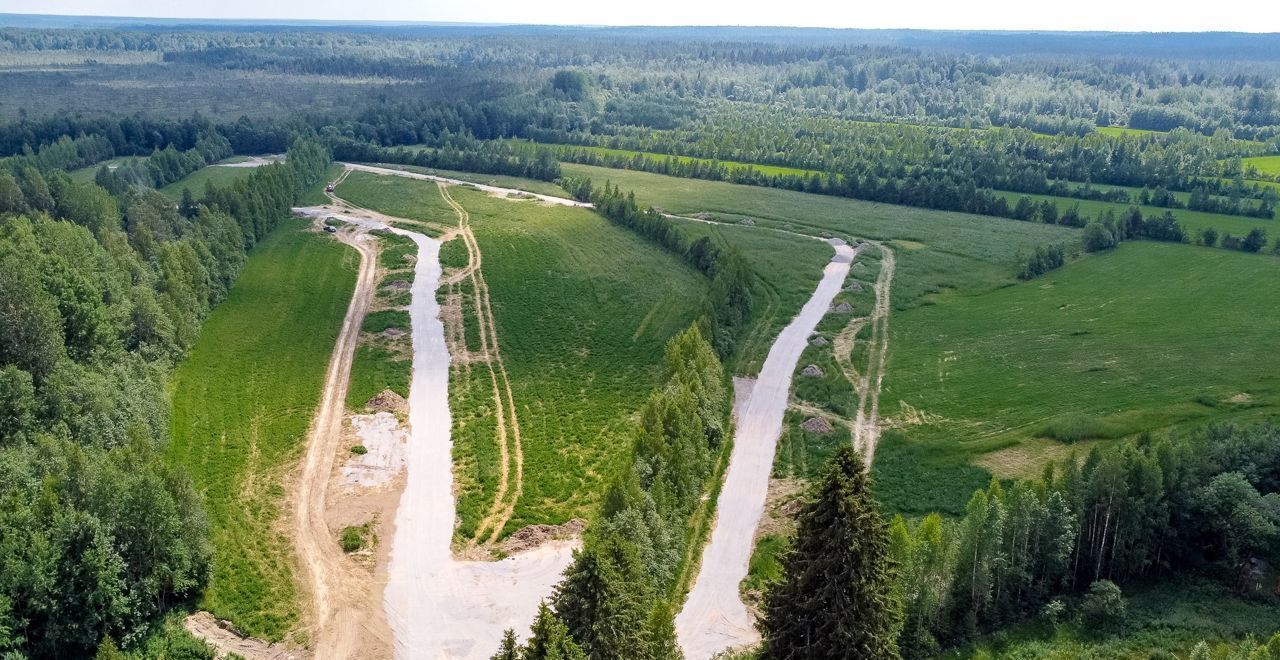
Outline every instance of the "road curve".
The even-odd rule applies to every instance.
[[[836,253],[810,299],[772,345],[746,406],[739,417],[730,462],[717,505],[717,516],[709,544],[704,549],[700,570],[685,605],[676,618],[676,635],[687,660],[705,660],[722,651],[756,643],[761,639],[739,594],[739,585],[746,576],[756,529],[762,516],[774,455],[788,401],[792,376],[809,337],[831,305],[850,269],[855,250],[839,239],[829,239]]]

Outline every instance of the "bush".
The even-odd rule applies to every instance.
[[[1209,247],[1213,247],[1217,245],[1218,238],[1218,234],[1217,230],[1211,227],[1209,227],[1202,230],[1200,236],[1200,244]]]
[[[1121,590],[1115,583],[1109,580],[1100,580],[1092,583],[1082,602],[1081,611],[1084,621],[1089,627],[1097,629],[1108,629],[1123,621],[1126,613],[1126,603]]]
[[[1084,249],[1088,252],[1096,252],[1112,248],[1116,245],[1115,237],[1111,232],[1098,221],[1090,221],[1084,228],[1082,240]]]
[[[340,539],[340,544],[344,553],[350,553],[358,551],[365,547],[365,530],[363,526],[349,526],[343,529]]]
[[[1065,443],[1074,443],[1082,440],[1102,438],[1114,438],[1123,435],[1123,431],[1112,424],[1088,415],[1077,413],[1072,413],[1052,419],[1041,431],[1041,435]]]
[[[368,451],[366,447],[362,445],[355,445],[350,448],[350,453],[357,455],[365,455]]]

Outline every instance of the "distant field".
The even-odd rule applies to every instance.
[[[1235,236],[1243,236],[1254,228],[1264,228],[1272,238],[1280,231],[1280,226],[1275,219],[1255,218],[1178,209],[1168,209],[1151,206],[1139,206],[1145,216],[1162,215],[1168,210],[1172,213],[1193,238],[1204,228],[1211,227],[1218,230],[1219,234],[1230,233]],[[1081,214],[1090,218],[1095,218],[1110,208],[1119,218],[1130,208],[1131,204],[1108,202],[1042,195],[1037,195],[1003,191],[996,191],[1007,199],[1012,206],[1020,197],[1026,196],[1037,202],[1044,200],[1054,201],[1061,212],[1078,204]]]
[[[890,495],[896,508],[918,511],[966,501],[963,481],[951,493],[922,490],[931,469],[970,461],[1003,477],[1035,475],[1046,458],[1064,458],[1073,446],[1045,436],[1082,437],[1081,451],[1090,441],[1112,439],[1180,424],[1274,416],[1280,411],[1280,355],[1272,347],[1280,326],[1280,290],[1259,284],[1280,277],[1280,260],[1265,256],[1153,242],[1130,242],[1111,252],[1088,257],[1038,279],[976,295],[949,293],[931,298],[932,303],[896,315],[882,410],[900,427],[886,438],[880,457],[917,457],[905,483],[881,477],[882,492]]]
[[[255,636],[278,640],[299,623],[299,606],[290,541],[281,530],[282,479],[301,454],[334,342],[354,286],[356,264],[353,252],[325,236],[301,230],[301,223],[287,221],[256,246],[229,296],[209,315],[197,342],[172,378],[172,441],[167,450],[167,459],[188,469],[207,502],[216,557],[210,580],[200,605]]]
[[[457,223],[455,213],[445,202],[437,190],[436,183],[388,175],[380,175],[368,172],[352,171],[338,187],[336,192],[344,199],[354,204],[373,209],[390,216],[452,225]]]
[[[1280,155],[1275,155],[1271,156],[1262,156],[1242,159],[1242,165],[1246,168],[1253,167],[1263,176],[1273,179],[1280,176]]]
[[[1112,126],[1106,127],[1097,127],[1096,132],[1100,134],[1113,137],[1128,136],[1163,135],[1167,133],[1157,131],[1125,127]]]
[[[689,163],[694,162],[708,165],[715,162],[730,170],[738,170],[753,169],[767,176],[806,176],[813,174],[825,176],[823,172],[783,166],[737,162],[724,160],[716,161],[710,159],[685,156],[674,156],[666,154],[636,151],[595,146],[561,145],[549,144],[544,146],[584,149],[605,156],[619,156],[629,158],[639,157],[643,159],[662,161],[671,158],[681,163]]]
[[[969,292],[986,290],[1013,283],[1019,256],[1030,252],[1035,246],[1060,241],[1078,242],[1079,230],[976,215],[921,209],[783,190],[564,163],[565,174],[589,177],[598,185],[609,180],[627,190],[634,190],[640,203],[659,206],[674,214],[709,212],[716,218],[751,219],[759,225],[788,229],[816,235],[851,236],[898,242],[897,274],[894,280],[893,303],[897,310],[919,305],[924,295],[950,289]]]
[[[435,175],[469,182],[513,189],[554,196],[569,197],[568,193],[555,183],[551,182],[512,176],[464,172],[452,170],[422,167],[410,165],[376,163],[377,165],[388,168]],[[424,149],[425,147],[408,147],[409,150]]]
[[[190,189],[193,195],[198,199],[202,196],[207,182],[219,187],[227,185],[239,179],[247,177],[254,172],[255,168],[247,167],[226,167],[215,165],[211,165],[200,169],[185,177],[160,189],[162,193],[175,200],[180,200],[184,188]]]

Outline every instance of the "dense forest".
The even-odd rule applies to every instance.
[[[0,651],[21,651],[32,657],[71,657],[93,652],[105,637],[125,645],[135,645],[170,607],[200,592],[212,557],[202,505],[187,476],[158,457],[170,433],[166,377],[198,334],[203,317],[226,295],[244,262],[246,251],[285,217],[299,192],[319,182],[328,163],[328,152],[314,140],[298,139],[289,151],[288,163],[264,167],[230,188],[210,189],[200,203],[182,210],[150,187],[165,182],[226,151],[225,138],[200,138],[188,152],[176,152],[172,144],[155,152],[143,167],[99,172],[100,183],[76,183],[61,170],[41,167],[40,155],[13,159],[0,174],[0,365],[0,579]]]

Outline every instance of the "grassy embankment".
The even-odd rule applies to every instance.
[[[1280,155],[1271,155],[1246,158],[1242,159],[1242,164],[1245,169],[1252,167],[1262,176],[1266,177],[1274,181],[1275,177],[1280,177]]]
[[[657,381],[661,348],[668,338],[694,320],[706,293],[706,281],[670,255],[587,210],[501,200],[462,186],[453,186],[450,194],[468,210],[483,262],[502,357],[510,380],[522,435],[524,490],[503,533],[536,523],[555,523],[590,514],[609,477],[625,463],[630,418]],[[490,376],[483,363],[455,361],[451,374],[455,475],[459,488],[460,539],[470,537],[491,508],[501,471]],[[410,219],[457,223],[433,183],[353,173],[338,192],[358,204]],[[467,350],[481,350],[470,285],[459,286]],[[448,269],[465,266],[467,256],[459,238],[445,242],[440,257]]]
[[[320,396],[325,370],[355,283],[356,254],[327,237],[303,230],[300,222],[284,221],[279,228],[256,246],[230,295],[211,313],[195,345],[172,379],[172,442],[167,451],[168,459],[187,468],[206,500],[217,558],[201,606],[256,636],[278,640],[299,623],[299,604],[289,539],[281,524],[284,478],[303,450],[307,431]]]

